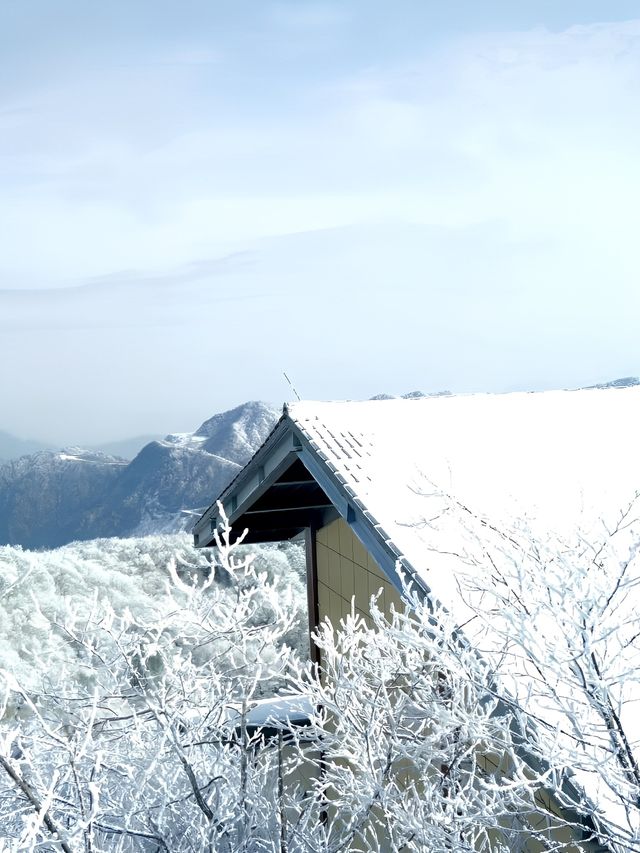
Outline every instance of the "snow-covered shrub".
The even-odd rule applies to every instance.
[[[524,820],[535,807],[534,790],[539,781],[523,774],[506,718],[486,691],[486,674],[475,654],[460,647],[452,625],[442,620],[434,633],[433,614],[416,599],[410,614],[396,614],[390,623],[373,607],[374,627],[351,617],[336,631],[324,624],[319,633],[324,679],[286,645],[301,604],[281,578],[283,563],[269,578],[256,570],[246,549],[223,545],[213,562],[183,546],[162,584],[156,584],[156,559],[140,552],[136,559],[154,596],[108,599],[95,570],[93,595],[79,595],[73,584],[53,583],[38,609],[43,635],[55,625],[51,646],[63,638],[67,655],[48,656],[57,666],[53,675],[41,674],[41,687],[25,686],[8,670],[0,679],[5,712],[0,745],[0,823],[11,850],[62,849],[67,853],[123,853],[161,850],[334,851],[498,849],[491,834]],[[283,728],[274,741],[246,724],[258,699],[283,687],[303,697],[311,719],[305,728]],[[114,585],[119,594],[133,590],[127,569]],[[119,562],[133,543],[110,542]],[[62,608],[53,593],[59,589],[75,591]],[[487,766],[485,756],[498,755],[500,768]],[[156,553],[168,558],[164,537]],[[262,550],[259,561],[273,556]]]
[[[104,540],[36,556],[11,549],[13,571],[5,573],[4,598],[16,597],[24,615],[28,598],[38,619],[27,620],[27,649],[13,638],[15,669],[0,669],[0,838],[8,839],[9,850],[56,849],[71,851],[221,850],[243,838],[249,848],[270,836],[274,818],[273,753],[252,748],[257,735],[248,736],[242,724],[245,709],[266,690],[276,690],[286,674],[292,652],[285,640],[299,637],[303,603],[299,573],[286,579],[287,555],[280,549],[260,549],[257,560],[228,544],[220,548],[213,566],[181,537],[155,537],[140,541]],[[28,596],[23,586],[30,581],[42,582],[46,597]],[[271,552],[277,558],[270,579],[253,564],[267,564]],[[35,667],[24,684],[21,680],[31,656]],[[30,571],[20,588],[20,569]],[[83,569],[88,589],[80,586]],[[170,566],[159,572],[161,560]]]
[[[587,529],[574,529],[564,534],[538,530],[524,518],[506,528],[493,525],[457,506],[453,515],[467,532],[467,544],[459,559],[466,567],[460,574],[461,591],[474,620],[468,631],[479,648],[486,649],[496,663],[496,676],[515,714],[527,715],[536,733],[528,748],[542,761],[571,777],[570,783],[555,788],[556,800],[582,815],[594,817],[604,840],[617,851],[640,851],[640,575],[640,500],[637,495],[616,517],[591,520]]]
[[[0,668],[11,672],[25,689],[38,689],[44,677],[50,686],[65,680],[85,680],[93,671],[92,662],[87,666],[83,650],[68,637],[63,626],[72,612],[77,620],[105,607],[134,624],[174,610],[177,591],[170,583],[168,567],[173,562],[179,576],[206,579],[212,573],[220,595],[233,597],[223,570],[215,572],[211,553],[196,549],[187,534],[149,536],[137,539],[103,539],[78,542],[50,551],[34,552],[11,546],[0,547]],[[280,592],[294,618],[285,642],[302,650],[307,647],[306,596],[304,577],[304,549],[295,543],[283,546],[267,545],[239,549],[237,553],[252,554],[256,576],[264,573]],[[256,621],[268,618],[266,598],[261,601],[258,589],[255,602]]]
[[[446,613],[407,591],[412,606],[388,618],[373,604],[372,623],[353,613],[336,632],[328,622],[320,626],[317,642],[321,650],[322,679],[315,678],[309,667],[295,683],[300,691],[308,690],[317,710],[306,733],[322,744],[322,766],[313,807],[323,803],[328,818],[318,822],[313,850],[402,851],[440,853],[451,850],[502,853],[526,849],[525,842],[535,839],[540,846],[531,849],[577,850],[572,843],[563,846],[559,834],[566,822],[545,812],[537,796],[540,789],[552,786],[555,778],[552,769],[534,769],[522,748],[522,727],[492,687],[494,671],[460,636],[459,625]]]

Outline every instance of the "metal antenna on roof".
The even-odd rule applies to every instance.
[[[285,371],[283,371],[283,375],[291,388],[296,397],[298,401],[301,401],[301,398],[293,384]]]

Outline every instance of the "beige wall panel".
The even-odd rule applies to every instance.
[[[329,563],[328,550],[322,543],[317,543],[316,552],[317,566],[318,580],[323,583],[329,585]]]
[[[341,558],[339,553],[333,550],[328,550],[328,571],[329,577],[328,584],[331,589],[340,594],[341,590]]]
[[[365,570],[359,567],[355,567],[354,575],[355,587],[355,599],[356,607],[364,613],[368,613],[370,608],[369,577],[369,573]]]
[[[374,574],[384,580],[387,577],[381,569],[371,554],[367,553],[367,566],[368,570]]]
[[[353,536],[353,562],[362,567],[367,568],[368,566],[368,553],[363,545],[360,541],[357,536]]]
[[[318,583],[318,605],[320,621],[321,623],[323,621],[324,617],[329,615],[330,605],[330,591],[329,587],[322,583]]]
[[[349,526],[342,520],[338,520],[339,548],[340,554],[353,562],[353,539],[355,538],[353,533]]]
[[[330,618],[334,628],[339,628],[341,619],[345,616],[342,597],[338,593],[333,590],[330,590]]]
[[[327,532],[327,546],[336,553],[339,553],[340,548],[339,537],[339,526],[342,520],[338,519],[327,526],[326,530]]]
[[[340,563],[341,567],[341,596],[346,602],[350,602],[355,593],[355,571],[357,568],[347,557],[341,557]]]
[[[404,603],[399,593],[395,587],[388,583],[385,587],[385,604],[387,609],[386,612],[390,614],[392,603],[396,612],[404,613]]]
[[[369,599],[372,596],[377,596],[378,592],[382,589],[384,594],[384,582],[379,577],[368,572],[368,579]],[[378,599],[378,606],[380,609],[384,609],[384,600]]]
[[[339,596],[340,602],[327,596],[324,592],[319,597],[320,619],[328,615],[335,627],[339,622],[336,618],[339,609],[340,619],[351,612],[351,602],[353,597],[358,612],[364,616],[369,616],[371,596],[377,594],[381,588],[383,592],[378,599],[378,607],[389,615],[391,602],[401,611],[403,607],[400,597],[382,571],[344,520],[338,519],[318,531],[316,537],[316,547],[319,582]]]

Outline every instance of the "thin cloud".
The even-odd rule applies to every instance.
[[[130,424],[131,432],[156,431],[157,412],[181,414],[173,429],[188,428],[224,405],[252,396],[280,396],[281,366],[296,363],[296,379],[310,396],[368,396],[381,391],[471,389],[581,384],[637,372],[638,348],[634,320],[640,313],[634,208],[640,193],[640,60],[640,21],[531,31],[413,37],[405,43],[367,30],[377,18],[355,2],[348,21],[331,4],[254,4],[252,17],[228,7],[216,33],[186,32],[179,20],[173,32],[123,38],[123,23],[77,52],[58,49],[49,73],[18,59],[0,145],[0,385],[13,430],[28,433],[36,396],[25,376],[38,378],[38,402],[44,408],[66,400],[55,430],[62,441],[66,420],[73,417],[88,435],[93,421]],[[84,44],[79,22],[66,33],[70,44]],[[141,13],[133,10],[132,33],[143,32]],[[278,50],[288,38],[292,52]]]

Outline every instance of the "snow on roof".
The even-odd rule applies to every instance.
[[[640,454],[638,450],[638,428],[640,424],[640,387],[620,389],[472,395],[358,402],[299,402],[288,405],[289,415],[346,487],[388,534],[389,538],[443,603],[452,605],[445,577],[438,571],[452,542],[444,541],[445,527],[437,521],[453,497],[476,514],[506,528],[516,519],[526,518],[532,528],[567,533],[579,526],[584,532],[598,525],[602,518],[615,518],[640,488]]]
[[[469,554],[464,518],[481,522],[477,530],[518,531],[541,541],[595,541],[614,525],[640,489],[640,453],[637,446],[640,421],[640,387],[620,388],[352,402],[299,402],[288,405],[288,414],[329,468],[389,544],[405,558],[437,600],[443,603],[473,643],[482,638],[482,653],[492,655],[492,642],[477,619],[469,625],[468,597],[463,592],[472,567],[464,558]],[[628,650],[618,656],[622,674],[613,688],[620,693],[618,710],[635,749],[640,743],[640,727],[635,709],[640,697],[636,665]],[[596,772],[579,772],[576,777],[591,799],[619,826],[626,826],[628,838],[640,831]],[[502,682],[510,695],[525,695],[528,711],[552,724],[559,716],[518,663]],[[629,541],[638,533],[629,527],[615,554],[614,565],[623,565],[633,551]],[[625,604],[630,625],[639,610],[635,591]],[[581,606],[583,576],[569,579],[569,584],[577,584],[573,599]],[[539,622],[531,630],[552,634],[553,626]]]
[[[274,728],[284,728],[289,724],[306,724],[314,716],[314,706],[308,696],[297,694],[295,695],[282,695],[256,701],[251,707],[247,715],[247,725],[254,727],[270,726]]]

